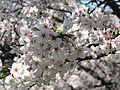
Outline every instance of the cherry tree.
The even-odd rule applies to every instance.
[[[119,57],[120,51],[119,52],[120,47],[120,33],[119,18],[115,15],[110,12],[106,12],[101,8],[95,8],[95,10],[91,12],[89,7],[87,7],[78,0],[70,0],[72,1],[66,0],[19,0],[21,1],[15,0],[1,0],[0,11],[0,46],[1,68],[0,72],[1,74],[1,88],[9,90],[73,90],[88,89],[86,90],[93,89],[108,89],[112,90],[119,89],[120,84],[119,79],[120,61],[119,63],[120,55]]]

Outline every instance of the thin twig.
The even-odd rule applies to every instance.
[[[62,12],[66,12],[72,14],[72,12],[67,10],[54,8],[50,6],[47,6],[48,9],[51,9]]]
[[[5,34],[7,30],[6,29],[1,37],[0,40],[1,41]]]

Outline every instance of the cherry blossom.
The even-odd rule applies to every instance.
[[[119,25],[118,18],[113,15],[114,14],[109,13],[105,13],[101,8],[97,8],[91,13],[89,13],[89,8],[84,5],[81,7],[79,7],[79,3],[76,3],[76,0],[62,0],[59,6],[56,5],[61,0],[50,1],[52,0],[27,0],[19,1],[16,0],[12,1],[1,1],[2,9],[0,11],[0,44],[3,46],[10,45],[10,50],[6,53],[15,54],[12,65],[9,69],[10,69],[9,75],[5,77],[5,88],[9,90],[9,89],[20,90],[29,90],[27,89],[33,90],[38,89],[43,90],[41,89],[50,90],[71,90],[71,86],[75,89],[85,88],[89,83],[90,79],[85,77],[90,76],[80,69],[83,69],[82,65],[86,66],[84,69],[89,70],[87,67],[93,67],[99,63],[107,60],[107,61],[115,59],[115,60],[119,59],[120,39]],[[2,60],[5,54],[0,46],[0,55]],[[85,79],[89,81],[85,83],[82,79]],[[52,8],[51,6],[57,7],[56,9]],[[91,77],[93,79],[93,83],[97,82]],[[46,5],[41,4],[46,2]],[[107,64],[110,66],[112,63]],[[2,64],[0,68],[2,70]],[[106,79],[109,80],[109,77]],[[102,77],[97,77],[100,78]]]

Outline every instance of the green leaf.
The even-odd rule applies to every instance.
[[[21,11],[20,9],[18,12],[18,16],[21,12]]]
[[[7,76],[4,74],[3,73],[2,78],[5,78]]]
[[[72,35],[71,33],[70,38],[72,38],[76,35]]]
[[[40,31],[37,27],[33,27],[32,30],[35,31]]]
[[[62,35],[62,32],[60,31],[57,32],[59,33],[57,34]]]
[[[119,30],[117,29],[115,36],[116,38],[119,34]]]
[[[60,27],[55,27],[58,29]]]
[[[89,9],[90,11],[89,7],[87,10],[87,14],[89,14]]]

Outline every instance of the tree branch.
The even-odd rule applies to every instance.
[[[107,5],[109,5],[112,10],[113,10],[113,14],[118,15],[116,16],[120,18],[120,12],[119,5],[115,2],[117,1],[111,0],[105,0]]]
[[[98,73],[91,69],[83,66],[82,65],[78,65],[81,66],[77,69],[81,68],[92,76],[96,79],[101,81],[101,85],[97,85],[93,86],[96,87],[104,86],[109,90],[111,90],[111,86],[113,89],[114,84],[118,84],[117,83],[109,81],[106,81],[98,75]]]
[[[94,59],[96,60],[101,58],[105,56],[109,56],[108,55],[104,53],[105,54],[101,54],[96,57],[98,58],[92,58],[94,57],[90,56],[83,58],[78,58],[75,60],[78,60],[78,63],[82,61]],[[115,54],[116,50],[115,50],[111,52],[113,53],[111,54]],[[110,51],[109,54],[111,53]]]
[[[67,10],[54,8],[50,6],[47,6],[48,9],[51,9],[62,12],[66,12],[72,14],[72,12],[71,11],[67,11]]]

